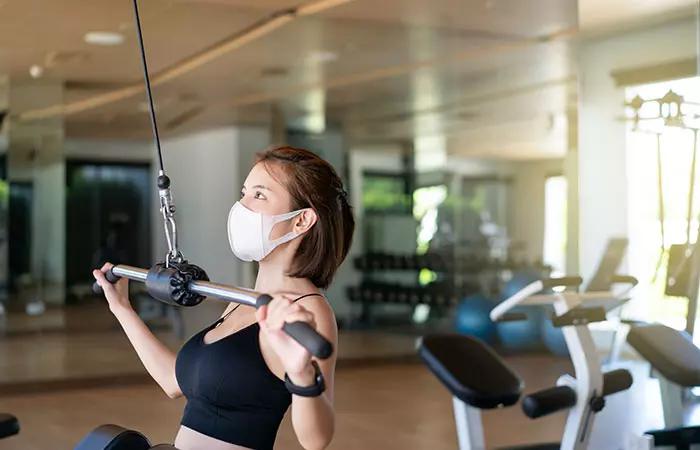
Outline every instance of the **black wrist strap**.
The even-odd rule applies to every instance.
[[[311,363],[315,371],[315,383],[311,386],[301,387],[293,384],[285,372],[285,386],[290,393],[303,397],[316,397],[321,395],[325,390],[325,380],[318,364],[312,360]]]

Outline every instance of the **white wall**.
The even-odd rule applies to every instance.
[[[669,62],[697,56],[697,24],[693,17],[687,20],[582,43],[578,51],[580,78],[580,99],[578,124],[579,228],[579,253],[580,273],[585,278],[591,276],[608,239],[613,236],[626,236],[628,228],[627,211],[626,151],[625,124],[617,120],[623,113],[624,89],[616,87],[611,76],[612,71]]]
[[[35,168],[34,189],[35,194],[33,206],[31,270],[35,277],[43,279],[52,284],[62,285],[65,279],[65,199],[65,190],[60,188],[65,185],[65,165],[61,162]],[[47,289],[44,294],[48,302],[62,302],[63,289]]]
[[[521,242],[525,244],[525,250],[522,255],[529,260],[541,259],[543,255],[545,219],[545,181],[548,176],[563,173],[563,162],[560,158],[550,160],[534,161],[514,163],[513,183],[511,187],[510,215],[511,223],[509,227],[509,235],[512,242]]]
[[[236,196],[231,201],[231,205],[238,199],[242,185],[255,162],[255,154],[264,150],[271,145],[271,133],[267,128],[259,127],[246,127],[238,129],[239,179],[239,184],[235,192]],[[240,266],[241,284],[245,286],[253,286],[255,282],[255,263],[239,261]]]
[[[174,216],[177,222],[179,246],[187,259],[205,269],[211,280],[225,284],[239,285],[241,281],[241,264],[229,248],[226,227],[228,212],[238,196],[241,182],[239,172],[239,132],[235,127],[201,132],[183,137],[163,141],[165,170],[172,182],[171,189],[177,210]],[[215,320],[225,306],[222,302],[211,300],[185,311],[185,324],[187,336],[195,333]],[[158,260],[162,260],[167,252],[167,247],[160,212],[153,208],[154,252]],[[154,204],[158,205],[157,193],[154,192]],[[157,160],[153,161],[153,168],[157,171]]]
[[[175,214],[178,228],[179,247],[187,258],[206,269],[210,277],[218,282],[236,284],[240,282],[238,261],[229,249],[226,227],[228,214],[240,191],[238,140],[238,129],[228,128],[202,132],[187,136],[164,141],[164,165],[171,182],[171,191],[177,210]],[[155,254],[161,258],[167,253],[167,245],[162,224],[164,219],[155,207],[153,213]],[[157,171],[157,162],[153,161],[153,168]]]
[[[567,181],[567,239],[566,270],[567,274],[579,274],[579,216],[579,184],[578,161],[578,151],[574,148],[569,150],[562,164],[563,168],[563,173]]]

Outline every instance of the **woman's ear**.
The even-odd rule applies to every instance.
[[[307,208],[298,215],[294,224],[295,231],[298,235],[306,232],[316,223],[317,219],[317,215],[315,211],[311,208]]]

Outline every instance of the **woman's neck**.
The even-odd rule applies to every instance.
[[[292,277],[288,276],[288,266],[269,262],[260,262],[254,290],[261,293],[297,293],[302,294],[316,290],[312,283],[306,279]]]

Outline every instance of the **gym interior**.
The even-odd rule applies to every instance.
[[[325,158],[341,176],[357,220],[352,248],[325,292],[338,324],[332,449],[490,449],[494,448],[689,449],[700,444],[700,345],[698,322],[700,196],[696,174],[697,140],[700,127],[699,11],[697,0],[636,1],[562,0],[143,0],[5,0],[0,3],[0,431],[0,450],[151,448],[174,443],[186,399],[170,399],[151,378],[101,294],[94,291],[92,271],[107,261],[148,270],[172,251],[172,228],[161,206],[159,147],[176,209],[177,244],[188,261],[205,269],[212,282],[248,289],[255,284],[257,264],[238,260],[227,243],[226,220],[259,151],[281,145],[305,148]],[[130,281],[131,305],[151,331],[176,353],[189,338],[218,319],[229,302],[213,295],[191,308],[155,299],[145,282]],[[84,442],[105,423],[148,437],[146,448]],[[279,428],[275,449],[300,448],[288,413]]]

